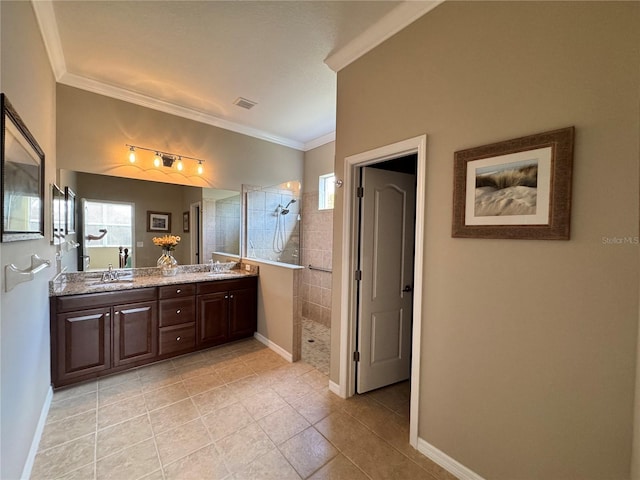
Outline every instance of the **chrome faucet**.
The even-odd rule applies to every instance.
[[[103,272],[102,279],[103,282],[112,281],[117,281],[118,279],[118,272],[113,270],[113,266],[110,262],[110,264],[108,264],[108,271]]]

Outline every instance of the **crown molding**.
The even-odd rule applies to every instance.
[[[303,149],[305,152],[324,145],[331,142],[335,141],[336,137],[336,132],[334,131],[305,143]]]
[[[53,4],[52,0],[31,0],[32,4],[41,33],[53,72],[57,81],[66,73],[66,65],[56,20]]]
[[[401,30],[445,1],[446,0],[421,0],[419,1],[405,1],[391,11],[343,47],[328,56],[324,61],[333,71],[338,72]]]
[[[261,130],[225,120],[216,116],[168,102],[152,97],[73,74],[66,73],[59,79],[59,83],[148,108],[185,118],[246,135],[299,150],[303,150],[303,143],[268,133]]]

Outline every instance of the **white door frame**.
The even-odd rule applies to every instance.
[[[426,135],[422,135],[345,158],[343,177],[344,192],[342,213],[343,217],[341,277],[342,283],[342,291],[340,309],[340,354],[339,395],[345,398],[355,395],[355,376],[356,368],[352,353],[356,350],[356,291],[354,277],[357,263],[357,217],[355,197],[357,185],[355,172],[357,168],[412,154],[417,154],[417,170],[414,276],[411,383],[410,420],[410,444],[417,449],[420,382],[420,359],[422,312],[424,239],[426,189]]]

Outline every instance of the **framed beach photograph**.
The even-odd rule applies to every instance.
[[[183,213],[183,231],[184,233],[188,233],[189,232],[190,220],[190,213],[187,211]]]
[[[454,161],[454,197],[452,231],[452,237],[471,238],[535,239],[558,240],[568,240],[570,236],[571,188],[573,153],[574,127],[556,130],[455,152]]]
[[[147,232],[163,232],[167,233],[171,231],[171,213],[161,212],[147,211]]]

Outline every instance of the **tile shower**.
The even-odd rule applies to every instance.
[[[323,373],[328,374],[329,366],[331,307],[331,296],[332,236],[333,210],[318,210],[318,192],[304,193],[302,199],[302,264],[306,267],[313,266],[318,270],[306,268],[301,272],[300,298],[302,305],[302,359],[314,366]]]
[[[298,313],[301,325],[301,355],[303,360],[309,363],[325,374],[329,372],[330,331],[331,315],[331,279],[333,210],[318,210],[318,191],[301,194],[299,181],[290,181],[269,187],[253,186],[243,186],[246,197],[246,257],[304,266],[299,275],[298,293]]]
[[[246,251],[247,257],[297,265],[300,265],[300,224],[301,218],[300,181],[290,181],[277,185],[268,187],[250,186],[244,186],[246,193],[247,222],[246,229]]]

